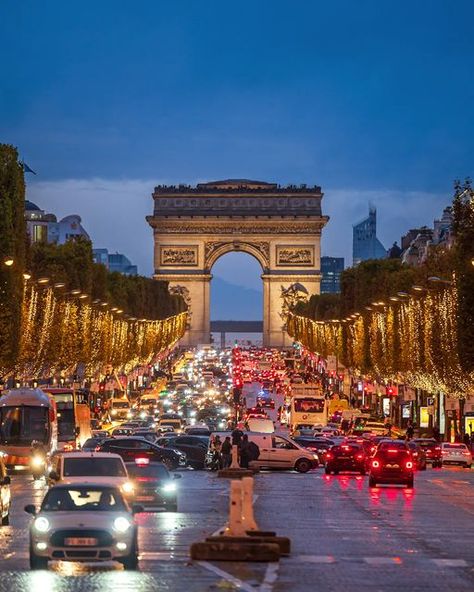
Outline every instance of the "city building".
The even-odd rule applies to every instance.
[[[344,269],[344,258],[340,257],[321,256],[321,272],[322,276],[321,283],[321,293],[340,293],[340,278],[341,274]]]
[[[376,232],[376,208],[370,205],[368,217],[353,226],[353,265],[357,265],[363,261],[373,259],[381,259],[387,257],[387,251],[377,237]]]
[[[93,256],[94,262],[102,264],[111,272],[118,272],[127,275],[137,275],[138,271],[137,266],[132,264],[130,260],[124,255],[120,253],[109,253],[108,249],[102,248],[93,249]]]
[[[401,237],[401,246],[402,250],[401,257],[403,263],[410,265],[417,266],[421,264],[426,260],[430,248],[434,246],[443,246],[450,248],[453,241],[453,234],[451,230],[453,216],[451,207],[446,207],[443,211],[441,218],[434,220],[432,229],[426,226],[416,229],[410,229],[405,235]]]
[[[47,213],[31,201],[25,200],[25,217],[27,232],[30,242],[34,243],[39,242],[47,242],[57,244],[64,244],[69,240],[73,240],[81,236],[90,241],[90,237],[81,224],[82,221],[80,216],[76,214],[69,215],[63,218],[58,222],[56,216],[51,213]]]

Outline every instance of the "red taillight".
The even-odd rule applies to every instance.
[[[342,449],[347,451],[350,450],[349,446],[342,446]]]
[[[463,451],[463,454],[466,455],[470,455],[470,452],[468,451]]]
[[[356,454],[356,458],[360,460],[363,459],[363,455],[361,454],[357,455]]]
[[[407,461],[406,464],[406,468],[408,469],[412,469],[413,467],[413,463],[411,461]]]
[[[388,452],[391,453],[396,453],[399,451],[396,449],[388,449]]]
[[[333,455],[331,453],[327,452],[325,456],[327,457],[325,458],[332,458]]]
[[[380,464],[377,460],[373,460],[375,461],[372,461],[372,466],[373,468],[377,468],[381,465]]]
[[[441,450],[441,447],[437,446],[436,448],[435,446],[435,450]]]
[[[139,457],[135,459],[135,463],[138,465],[148,465],[149,463],[149,459],[145,457]]]
[[[449,452],[445,450],[444,451],[443,449],[442,454],[445,455],[449,454]]]

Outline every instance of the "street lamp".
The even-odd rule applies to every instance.
[[[12,257],[8,256],[4,258],[4,264],[5,266],[10,267],[14,264],[14,259]]]

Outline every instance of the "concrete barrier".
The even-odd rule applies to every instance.
[[[242,561],[269,562],[278,560],[281,555],[290,555],[290,540],[286,537],[276,536],[274,532],[259,530],[253,511],[253,477],[245,477],[240,480],[231,481],[229,505],[229,520],[225,528],[216,536],[207,537],[204,542],[194,543],[190,550],[191,558],[197,560]]]
[[[218,477],[223,478],[239,479],[246,476],[252,476],[255,472],[251,469],[247,469],[239,467],[238,454],[238,446],[233,444],[232,449],[232,461],[230,467],[223,469],[219,470],[217,474]]]

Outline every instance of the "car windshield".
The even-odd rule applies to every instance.
[[[0,408],[0,443],[6,445],[30,446],[33,440],[35,440],[43,444],[48,443],[50,433],[48,415],[48,408],[37,406],[5,406]]]
[[[42,505],[41,509],[48,512],[59,511],[109,511],[116,512],[127,511],[127,508],[122,497],[116,489],[112,488],[84,487],[59,487],[50,489],[47,493]]]
[[[378,447],[379,452],[380,451],[386,452],[392,450],[398,451],[397,452],[406,450],[406,446],[405,443],[391,442],[381,442]]]
[[[325,401],[324,399],[304,398],[299,399],[294,399],[293,403],[295,412],[316,413],[321,413],[324,411]]]
[[[141,477],[153,478],[161,480],[171,478],[165,466],[160,464],[149,464],[127,463],[127,469],[130,477],[134,478]]]
[[[102,456],[93,458],[64,458],[64,477],[96,476],[99,477],[126,477],[126,472],[124,468],[123,463],[120,458],[107,458]]]

